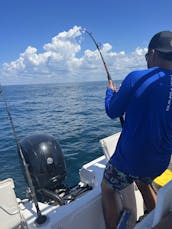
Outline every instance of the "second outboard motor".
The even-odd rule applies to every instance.
[[[42,189],[54,190],[55,189],[61,186],[65,178],[66,174],[66,168],[63,154],[59,144],[56,141],[51,135],[45,134],[35,134],[24,138],[20,143],[23,153],[23,154],[28,165],[28,166],[36,191],[37,192]]]

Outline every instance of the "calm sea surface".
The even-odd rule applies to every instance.
[[[99,144],[99,140],[120,130],[120,125],[119,120],[110,120],[105,113],[104,108],[104,99],[107,82],[88,82],[86,83],[54,84],[42,85],[8,86],[3,87],[4,94],[8,103],[16,130],[18,138],[21,139],[28,135],[35,133],[47,133],[53,135],[54,137],[60,144],[65,158],[67,170],[67,177],[65,182],[69,185],[76,184],[79,180],[79,176],[78,171],[84,163],[86,163],[102,155],[102,151]],[[18,156],[16,144],[2,98],[0,96],[0,180],[11,177],[15,180],[15,190],[18,196],[23,198],[26,186]]]

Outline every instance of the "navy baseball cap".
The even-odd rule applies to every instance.
[[[151,40],[148,47],[148,50],[154,49],[160,52],[169,55],[167,54],[172,54],[172,32],[170,31],[163,31],[161,32],[160,32],[154,35]]]

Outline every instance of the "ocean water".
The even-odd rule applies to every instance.
[[[121,130],[119,119],[111,120],[106,114],[104,108],[104,99],[107,82],[89,82],[85,83],[78,83],[29,85],[9,86],[3,86],[3,92],[6,98],[12,116],[18,139],[20,140],[31,134],[38,133],[47,133],[52,135],[60,145],[64,154],[67,171],[67,176],[65,183],[70,186],[76,184],[79,180],[79,169],[86,163],[102,155],[103,153],[99,143],[100,139],[119,131]],[[23,174],[22,167],[19,159],[15,140],[5,108],[2,98],[0,96],[0,180],[11,177],[14,179],[16,192],[18,197],[23,198],[25,194],[26,184]]]

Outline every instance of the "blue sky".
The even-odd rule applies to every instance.
[[[172,30],[172,4],[171,0],[90,0],[0,0],[0,26],[1,30],[0,41],[0,80],[2,84],[48,83],[52,83],[78,81],[87,81],[106,80],[106,75],[98,54],[94,45],[90,39],[86,34],[78,32],[80,27],[87,28],[88,31],[92,32],[98,42],[101,42],[103,55],[111,73],[113,79],[123,79],[127,73],[132,70],[146,67],[144,57],[149,39],[157,32],[164,30]]]

